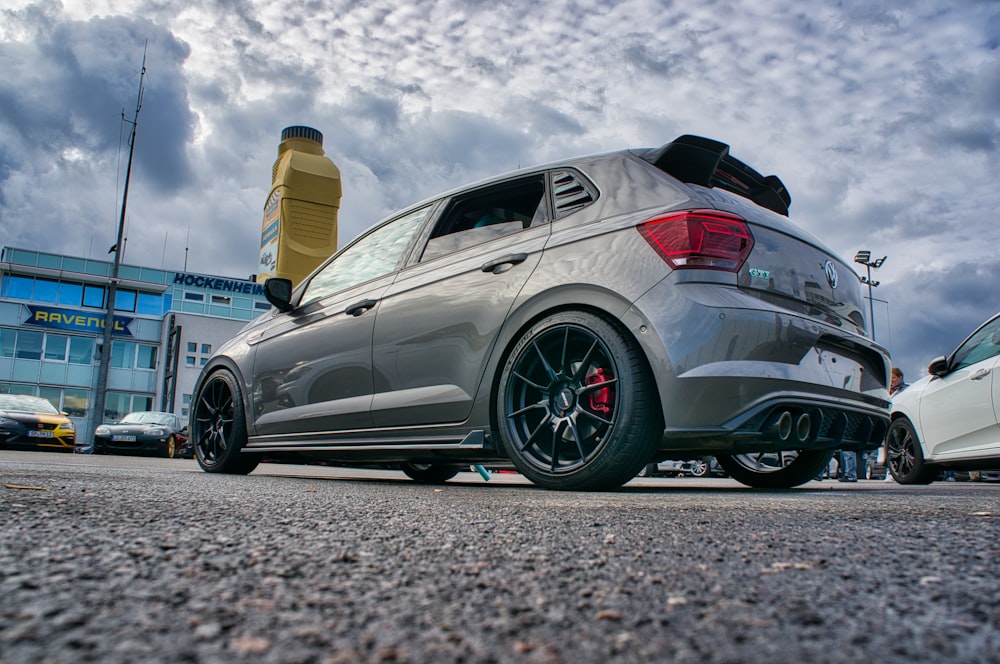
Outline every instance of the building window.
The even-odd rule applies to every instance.
[[[201,357],[199,360],[199,366],[205,366],[208,358],[204,357]]]
[[[188,342],[187,345],[187,350],[189,353],[193,353],[197,352],[197,343],[195,342]]]
[[[105,291],[104,287],[100,286],[85,284],[83,288],[83,306],[97,308],[104,308],[104,295]]]
[[[163,299],[161,295],[157,294],[144,293],[140,292],[137,297],[136,313],[157,316],[162,315],[163,311]]]
[[[134,312],[136,308],[136,300],[137,294],[135,291],[127,290],[120,290],[116,292],[115,305],[115,310],[120,311],[127,311]]]
[[[63,390],[62,411],[66,412],[69,417],[84,418],[88,416],[90,406],[89,401],[90,395],[88,390],[67,388]]]
[[[37,388],[35,385],[31,385],[18,383],[0,383],[0,394],[13,394],[37,396]]]
[[[184,294],[184,299],[189,301],[204,302],[204,293],[186,292]]]
[[[260,310],[266,311],[270,310],[271,306],[268,302],[254,302],[254,308]]]
[[[61,405],[61,388],[40,386],[38,390],[38,395],[51,403],[56,410],[62,410]]]
[[[44,352],[44,359],[54,361],[65,362],[67,354],[67,345],[69,338],[66,336],[49,333],[45,335]]]
[[[196,358],[190,355],[185,358],[186,362],[186,366],[193,367],[197,366],[196,365]]]
[[[40,278],[36,278],[35,283],[33,299],[37,301],[49,303],[56,303],[58,298],[58,292],[59,282]]]
[[[41,359],[43,334],[38,332],[32,332],[20,330],[17,335],[15,350],[15,358],[20,359],[38,360]]]
[[[30,300],[32,296],[32,289],[34,280],[30,278],[11,275],[4,275],[0,295],[14,299]]]
[[[157,347],[148,345],[139,345],[137,348],[136,367],[140,369],[156,369],[157,353]]]
[[[212,352],[212,348],[211,344],[202,344],[201,347],[201,353],[203,354],[210,355]]]
[[[74,283],[60,282],[58,290],[58,303],[63,305],[80,306],[82,301],[83,287],[80,283]]]
[[[10,358],[14,357],[15,349],[15,341],[17,333],[16,329],[4,328],[0,328],[0,357],[5,357]]]
[[[212,304],[217,305],[223,305],[227,306],[231,305],[232,299],[230,296],[216,295],[212,295],[211,300]]]
[[[150,396],[109,391],[106,397],[104,421],[117,421],[123,418],[127,414],[131,412],[147,411],[152,410],[153,398]]]
[[[69,363],[86,365],[92,363],[94,352],[94,339],[86,337],[70,337],[69,346]]]
[[[110,364],[112,368],[121,368],[128,369],[133,368],[135,355],[135,343],[123,341],[114,341],[112,345],[112,352]]]

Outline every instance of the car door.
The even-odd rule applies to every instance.
[[[997,396],[1000,386],[995,376],[1000,367],[1000,317],[988,322],[967,339],[950,357],[946,374],[930,381],[922,395],[919,415],[926,448],[934,458],[956,458],[966,456],[980,456],[992,449],[1000,453],[1000,424],[998,420]]]
[[[376,318],[373,343],[374,391],[372,414],[375,426],[385,427],[460,422],[468,417],[488,357],[503,322],[514,301],[537,264],[549,233],[544,174],[540,173],[469,192],[451,200],[434,225],[416,262],[403,269],[385,294]]]
[[[383,297],[430,207],[424,207],[380,226],[360,238],[315,273],[304,286],[299,303],[292,311],[277,315],[255,341],[252,400],[256,435],[292,435],[371,427],[370,409],[373,391],[371,344],[376,315]]]

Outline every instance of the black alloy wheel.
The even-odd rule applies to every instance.
[[[192,436],[196,458],[201,468],[207,472],[234,474],[248,474],[259,464],[259,457],[240,453],[247,440],[246,420],[242,400],[236,379],[228,370],[222,369],[211,375],[205,382],[196,396]]]
[[[655,389],[643,355],[623,333],[603,318],[588,312],[564,312],[551,315],[531,327],[513,348],[502,371],[495,405],[502,443],[519,471],[541,487],[565,490],[614,490],[637,475],[651,458],[662,437],[663,427]]]
[[[893,421],[890,426],[886,438],[886,469],[899,484],[930,484],[937,476],[938,470],[925,463],[920,442],[911,422],[904,416]]]
[[[441,464],[431,464],[403,463],[400,468],[408,477],[420,483],[427,484],[442,484],[453,478],[461,470],[460,466]]]
[[[721,467],[734,479],[749,486],[757,488],[789,488],[801,485],[817,477],[826,469],[834,452],[827,450],[807,450],[805,451],[784,451],[729,455],[718,455],[716,459]]]

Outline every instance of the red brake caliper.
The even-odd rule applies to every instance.
[[[611,404],[614,397],[613,392],[611,387],[604,387],[590,392],[589,403],[591,411],[607,414],[611,413]],[[611,379],[606,374],[604,368],[598,368],[586,377],[586,385],[592,385],[607,382]]]

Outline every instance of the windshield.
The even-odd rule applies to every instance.
[[[171,425],[173,420],[173,415],[168,413],[150,412],[134,412],[126,415],[121,421],[121,423],[136,424],[150,424]]]
[[[50,402],[45,399],[39,397],[20,395],[0,394],[0,410],[12,412],[58,414],[59,412]]]

